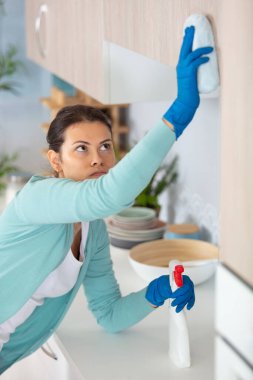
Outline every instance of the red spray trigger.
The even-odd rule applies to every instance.
[[[178,287],[182,287],[183,285],[183,280],[182,273],[184,272],[184,268],[183,265],[176,265],[175,268],[174,273],[173,271],[174,277],[175,282]]]

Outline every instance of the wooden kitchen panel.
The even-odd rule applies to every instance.
[[[217,0],[83,0],[67,1],[63,4],[62,0],[26,0],[26,23],[27,53],[28,57],[67,82],[104,104],[123,104],[141,101],[164,100],[174,96],[175,75],[170,72],[176,65],[183,34],[183,25],[187,17],[193,13],[205,13],[212,22],[215,18]],[[214,31],[217,26],[213,23]],[[146,88],[153,89],[148,92]]]
[[[39,0],[26,0],[26,5],[25,9],[26,13],[26,49],[28,57],[45,68],[49,70],[53,65],[55,58],[55,44],[54,40],[55,34],[55,22],[54,20],[57,9],[56,8],[56,1],[53,0],[50,5],[48,5],[49,1],[42,2]]]
[[[211,22],[216,36],[216,28],[217,0],[106,0],[104,4],[105,12],[105,39],[121,46],[139,53],[164,64],[175,66],[177,62],[179,50],[181,45],[184,23],[187,17],[194,13],[201,13],[207,16]]]
[[[221,191],[220,195],[221,215],[221,259],[237,274],[253,287],[253,172],[252,168],[253,162],[253,124],[252,120],[253,104],[253,42],[252,38],[253,32],[252,16],[253,12],[253,0],[245,0],[238,5],[238,0],[220,0],[219,5],[219,23],[218,27],[220,47],[221,95]]]
[[[78,88],[83,89],[91,96],[97,99],[103,99],[105,91],[104,68],[104,56],[103,35],[104,31],[103,14],[103,0],[83,0],[67,1],[63,4],[62,0],[47,0],[42,3],[40,0],[26,0],[26,25],[27,53],[28,57],[58,76]],[[39,33],[35,31],[35,24],[40,18],[40,24]],[[46,12],[41,12],[46,6]]]
[[[67,38],[67,47],[72,49],[73,55],[68,54],[72,70],[71,75],[72,81],[70,78],[66,78],[67,81],[96,99],[100,100],[106,98],[105,75],[104,69],[105,64],[104,55],[105,54],[103,42],[104,38],[103,0],[75,0],[74,5],[72,1],[64,2],[64,8],[67,3],[67,7],[74,17],[69,20],[68,16],[68,12],[66,12],[66,17],[69,21],[68,27],[72,32],[72,38]],[[66,41],[62,43],[62,50],[64,48]],[[62,69],[62,74],[64,71],[64,66]],[[62,5],[62,0],[59,1]]]

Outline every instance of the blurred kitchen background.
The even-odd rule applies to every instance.
[[[96,379],[127,378],[130,370],[133,379],[173,378],[182,379],[209,379],[226,380],[253,380],[252,297],[253,193],[252,166],[252,101],[253,73],[252,22],[253,2],[249,0],[238,1],[234,0],[182,0],[105,0],[62,1],[54,0],[0,0],[0,50],[3,55],[12,44],[18,49],[16,58],[24,64],[12,78],[19,95],[0,89],[0,155],[19,155],[14,163],[22,173],[44,174],[50,169],[45,158],[46,141],[45,132],[58,107],[73,102],[82,102],[100,107],[112,117],[117,152],[119,159],[155,125],[176,97],[176,82],[175,69],[185,19],[193,13],[202,13],[208,16],[214,30],[220,67],[222,90],[201,97],[201,104],[191,124],[167,156],[165,163],[169,165],[177,158],[177,180],[172,183],[159,195],[160,219],[169,224],[193,223],[200,227],[199,240],[192,243],[208,244],[204,240],[219,248],[219,262],[215,261],[217,269],[214,288],[214,276],[196,288],[196,305],[189,316],[193,357],[193,365],[189,372],[180,373],[172,367],[167,367],[167,331],[168,317],[166,308],[160,308],[142,323],[118,337],[101,332],[86,307],[83,294],[78,297],[57,333],[79,369],[90,379]],[[128,251],[110,246],[116,275],[125,295],[147,284],[133,271],[128,260]],[[43,371],[40,378],[37,369],[42,362],[40,355],[31,366],[23,368],[30,374],[33,366],[36,379],[45,379]],[[60,342],[52,341],[54,349],[65,352]],[[58,378],[65,365],[61,358],[57,375],[50,378]],[[16,179],[7,184],[17,189],[21,183]],[[21,362],[14,379],[28,378],[20,373]],[[169,240],[161,239],[154,243],[168,244]],[[99,365],[94,366],[100,350]],[[50,361],[45,366],[57,368]],[[110,368],[111,357],[116,358]],[[79,379],[84,377],[76,376],[69,379]]]
[[[27,58],[26,50],[25,9],[25,0],[13,0],[4,2],[0,18],[0,47],[2,52],[6,52],[9,46],[14,44],[17,48],[17,58],[23,62],[24,68],[20,68],[13,78],[19,93],[17,96],[8,91],[0,91],[0,152],[9,154],[18,153],[17,166],[24,171],[40,174],[48,170],[47,162],[42,153],[46,146],[45,133],[41,127],[50,121],[52,116],[50,109],[41,102],[41,98],[46,98],[50,97],[52,86],[56,83],[53,74]],[[184,137],[177,142],[165,161],[171,162],[174,157],[178,155],[178,177],[177,182],[168,187],[159,197],[159,204],[161,205],[160,218],[170,223],[178,223],[193,222],[200,226],[203,239],[218,244],[219,196],[219,142],[220,138],[219,121],[219,99],[217,94],[211,98],[203,97],[198,111]],[[165,101],[137,101],[127,107],[127,125],[129,129],[128,142],[130,146],[134,145],[161,117],[173,101],[176,94],[175,85],[175,73],[172,72],[171,88],[170,97]],[[144,65],[142,70],[146,70]]]

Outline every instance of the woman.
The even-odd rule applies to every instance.
[[[197,86],[197,68],[209,59],[201,55],[211,53],[212,48],[202,48],[192,52],[194,27],[186,28],[177,68],[178,86],[178,96],[161,121],[133,148],[129,154],[116,165],[112,142],[110,122],[102,112],[93,108],[79,105],[60,110],[49,129],[47,138],[49,145],[48,157],[56,177],[33,176],[7,207],[0,218],[0,374],[13,364],[38,349],[50,336],[55,330],[68,310],[79,288],[83,284],[90,308],[100,325],[110,332],[117,332],[138,322],[169,298],[174,298],[173,304],[179,313],[186,305],[189,310],[194,305],[194,294],[193,285],[189,277],[184,276],[184,286],[173,294],[170,288],[168,276],[162,276],[140,291],[122,297],[113,272],[109,251],[109,242],[105,224],[102,219],[132,205],[135,198],[148,183],[175,141],[192,119],[199,104],[199,96]]]

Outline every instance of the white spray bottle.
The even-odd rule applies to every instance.
[[[169,309],[169,356],[172,361],[177,367],[182,368],[186,368],[191,366],[190,352],[189,337],[186,316],[184,310],[176,314],[175,307],[170,306],[174,299],[171,299]],[[173,292],[179,287],[183,286],[183,280],[182,273],[184,269],[183,265],[177,260],[173,260],[169,262],[170,285]]]

